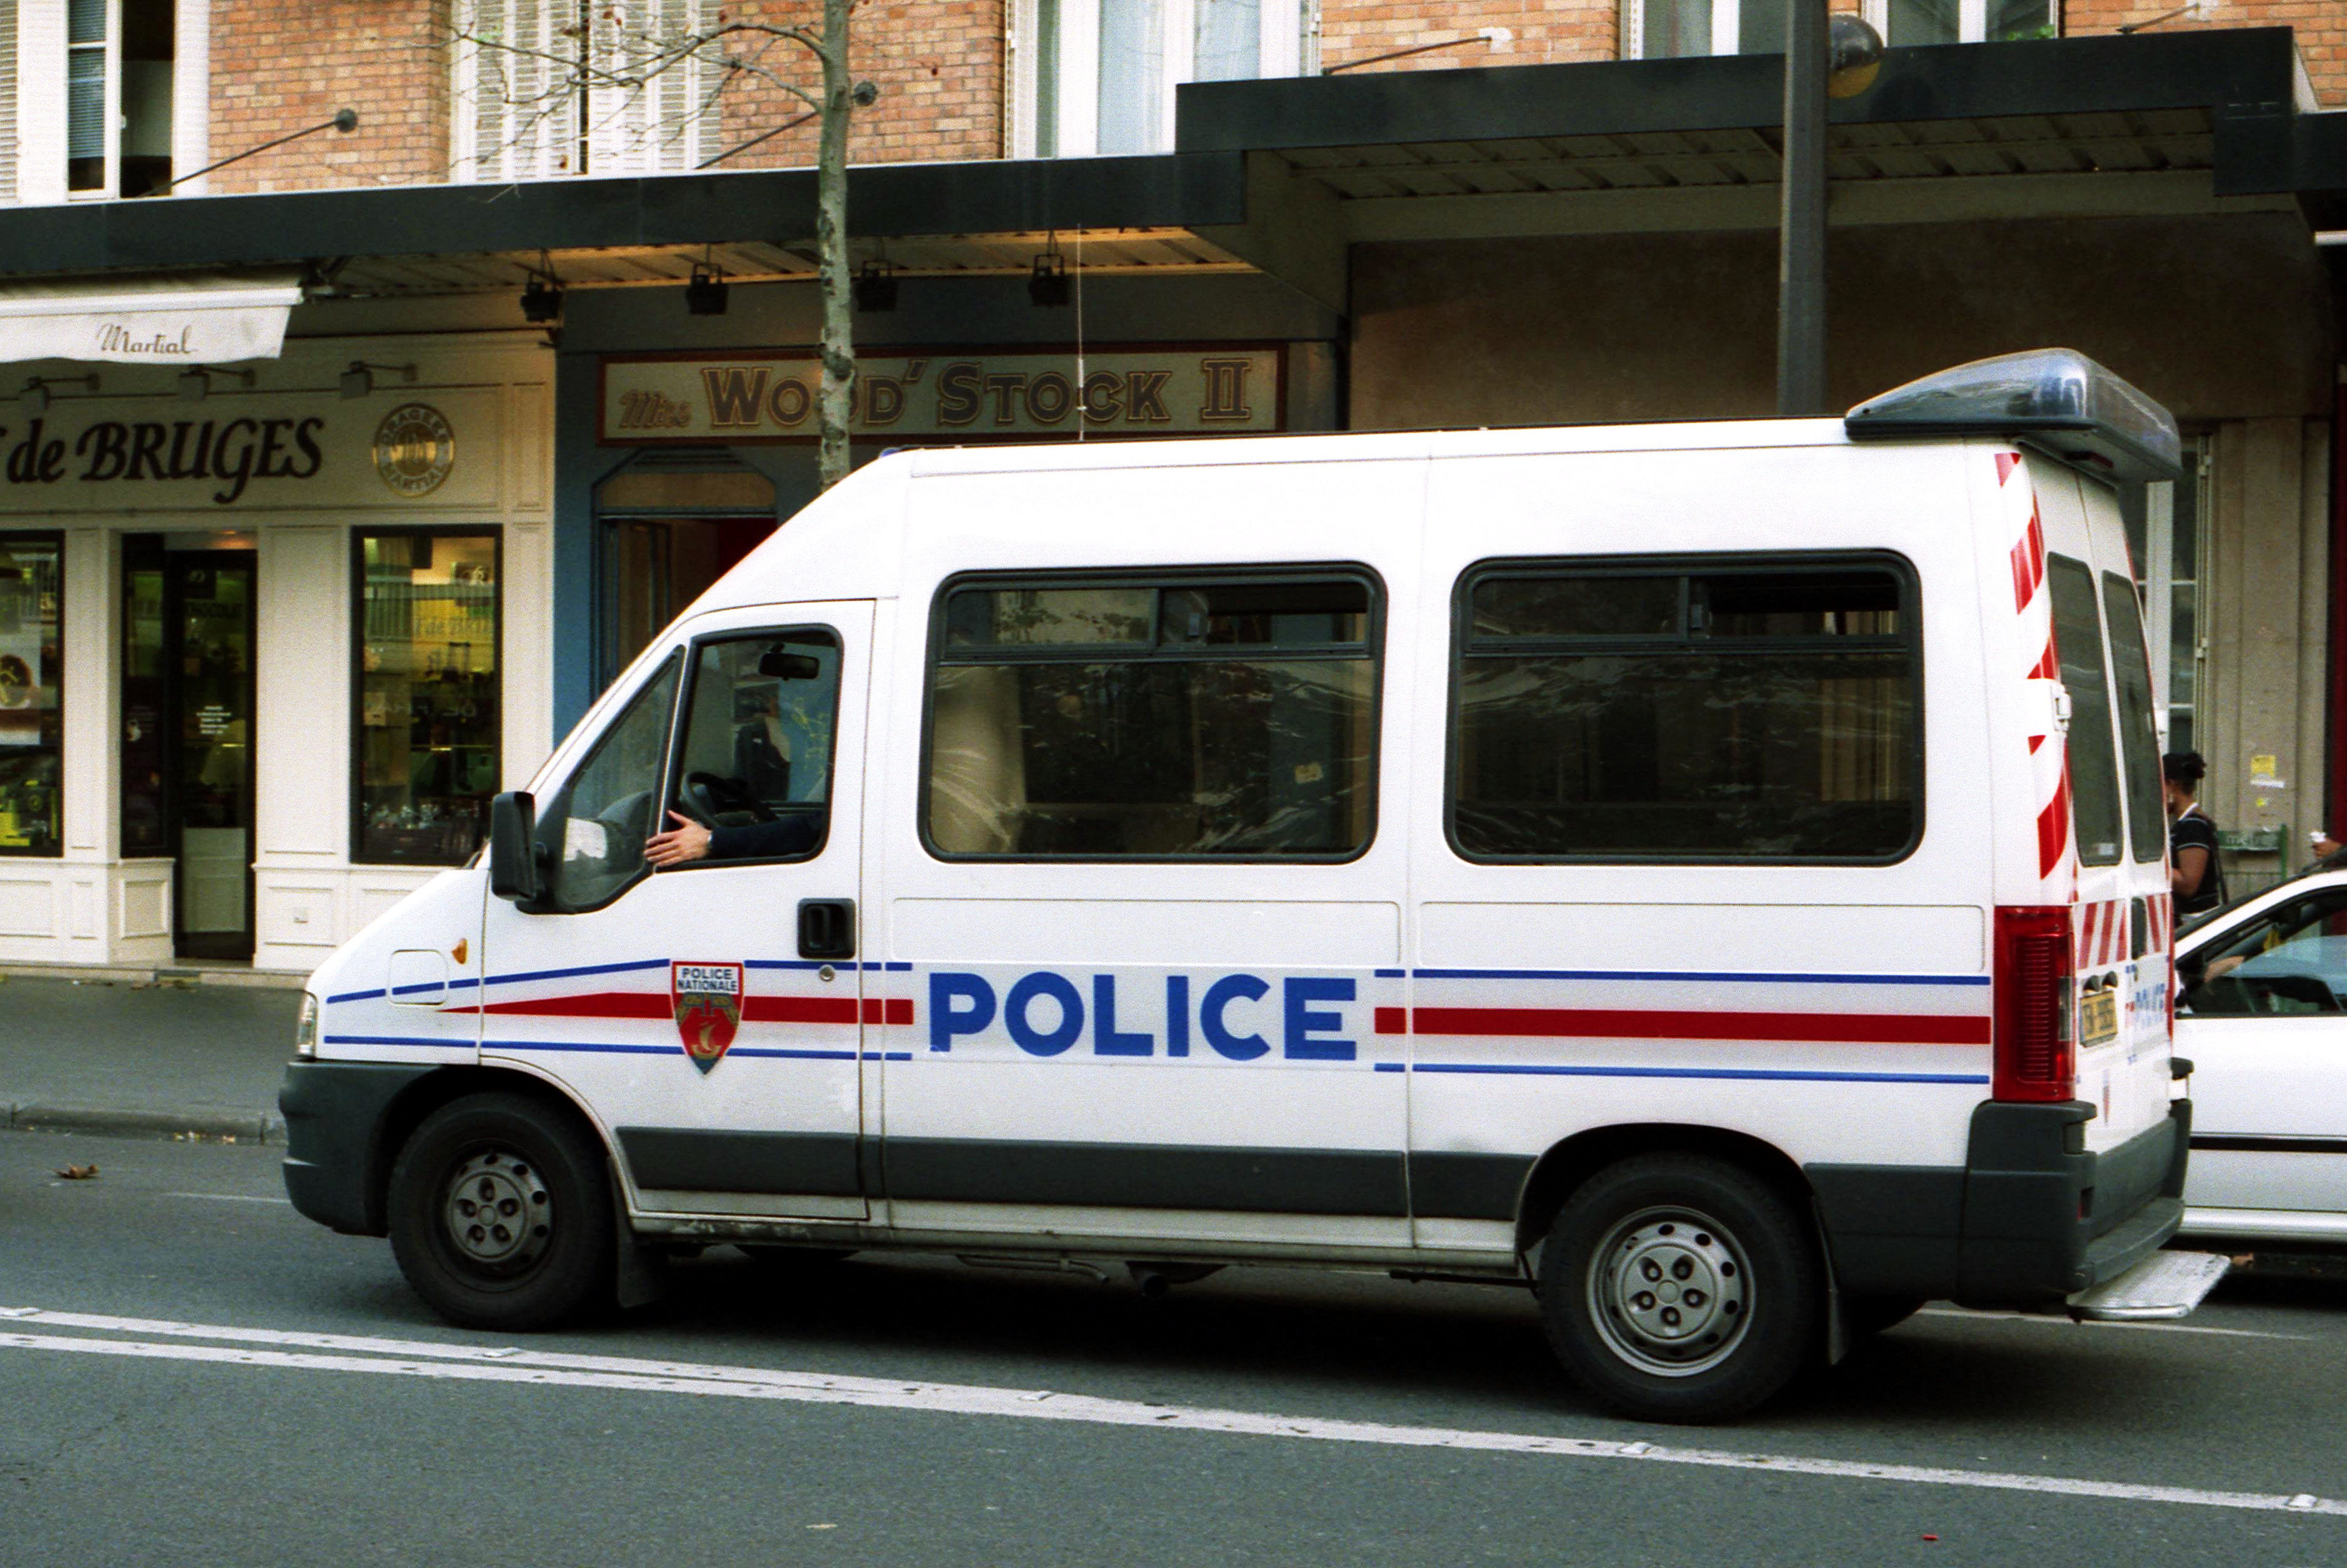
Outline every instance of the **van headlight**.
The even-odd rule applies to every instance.
[[[319,1040],[320,1000],[316,995],[304,991],[302,996],[296,1024],[294,1047],[297,1059],[315,1059]]]

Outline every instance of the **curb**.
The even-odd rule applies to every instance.
[[[120,1137],[210,1140],[283,1145],[286,1125],[282,1116],[217,1109],[179,1111],[74,1106],[29,1102],[0,1105],[0,1127],[26,1131],[75,1132]]]

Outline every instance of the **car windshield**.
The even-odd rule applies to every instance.
[[[2188,956],[2178,966],[2185,989],[2179,1003],[2184,1011],[2198,1016],[2334,1013],[2347,1010],[2347,886],[2329,886],[2275,904]]]

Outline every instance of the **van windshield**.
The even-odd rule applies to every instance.
[[[2111,705],[2106,682],[2101,620],[2093,576],[2086,565],[2067,557],[2050,555],[2047,561],[2054,627],[2062,682],[2069,696],[2072,710],[2067,736],[2068,767],[2079,860],[2086,865],[2110,865],[2120,859],[2122,829]]]
[[[2161,862],[2167,847],[2157,743],[2153,716],[2153,698],[2143,628],[2134,584],[2118,573],[2105,573],[2104,594],[2111,646],[2119,730],[2124,749],[2126,793],[2132,858],[2142,865]]]

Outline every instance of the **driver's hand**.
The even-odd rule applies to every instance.
[[[645,845],[645,858],[656,867],[666,867],[704,858],[708,854],[712,834],[708,827],[671,809],[666,815],[677,826],[647,838]]]

